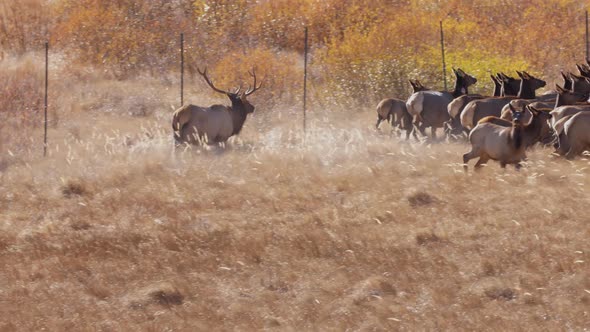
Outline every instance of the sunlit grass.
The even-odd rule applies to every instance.
[[[258,114],[247,121],[242,135],[228,144],[225,150],[190,148],[174,151],[165,109],[148,116],[82,114],[63,121],[63,126],[50,130],[49,158],[43,159],[35,148],[5,156],[6,165],[0,176],[0,239],[1,283],[0,323],[3,328],[40,329],[159,330],[170,328],[185,330],[220,329],[399,329],[540,329],[583,328],[589,323],[584,311],[590,300],[586,206],[588,202],[588,160],[569,162],[549,156],[550,150],[541,148],[529,153],[529,161],[523,171],[503,170],[493,162],[479,173],[463,173],[460,155],[469,149],[465,143],[406,142],[371,129],[374,112],[344,113],[326,111],[311,113],[308,135],[301,134],[300,115],[294,110],[284,114]]]

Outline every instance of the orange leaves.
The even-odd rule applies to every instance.
[[[4,50],[10,53],[22,54],[29,51],[42,49],[45,41],[48,37],[49,30],[52,20],[52,16],[50,10],[44,6],[45,1],[41,0],[4,0],[0,2],[0,51]]]
[[[266,108],[270,108],[280,101],[292,101],[297,99],[301,95],[302,87],[302,74],[303,68],[296,65],[300,57],[295,53],[291,53],[287,52],[277,53],[270,49],[260,47],[251,51],[246,55],[238,53],[228,53],[215,64],[212,68],[212,75],[215,79],[216,85],[221,86],[225,89],[229,89],[235,87],[240,81],[245,89],[252,84],[252,79],[248,73],[254,68],[259,80],[263,79],[263,88],[253,95],[251,99],[262,101],[257,105],[262,105]]]
[[[164,0],[151,1],[147,3],[138,3],[134,1],[86,0],[79,1],[63,0],[62,5],[62,18],[56,28],[58,46],[65,50],[75,59],[82,63],[105,67],[117,77],[122,78],[146,72],[153,74],[160,74],[169,71],[177,57],[176,53],[172,51],[179,33],[187,23],[188,18],[180,19],[187,9],[181,4],[174,5]]]
[[[381,98],[382,94],[403,95],[407,90],[407,78],[417,78],[434,88],[442,88],[438,21],[443,19],[448,66],[461,66],[485,75],[490,70],[512,70],[517,67],[533,68],[542,76],[556,77],[561,69],[573,69],[572,64],[584,58],[584,11],[590,3],[573,0],[529,0],[525,1],[451,0],[432,1],[422,0],[194,0],[171,1],[163,0],[142,1],[132,0],[67,0],[51,1],[49,7],[55,22],[42,19],[40,8],[48,2],[41,0],[6,0],[0,4],[0,48],[24,52],[39,41],[45,30],[49,31],[58,48],[80,64],[102,67],[120,78],[147,73],[158,77],[178,68],[178,34],[185,32],[187,68],[193,71],[196,64],[206,63],[212,66],[234,68],[240,63],[247,67],[255,63],[262,69],[267,67],[276,81],[276,88],[292,91],[300,73],[303,48],[303,27],[308,26],[310,35],[313,84],[324,84],[331,89],[340,86],[343,94],[357,98]],[[479,84],[475,89],[481,91],[488,91],[488,87]],[[285,95],[290,93],[283,91],[274,94]]]

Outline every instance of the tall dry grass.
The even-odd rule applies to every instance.
[[[303,143],[299,115],[291,106],[281,112],[259,113],[247,121],[243,133],[226,151],[189,149],[172,153],[167,105],[159,100],[154,113],[138,117],[128,113],[134,107],[126,93],[111,112],[90,109],[61,117],[59,126],[50,129],[49,158],[42,159],[36,149],[5,156],[8,165],[0,171],[0,316],[0,330],[83,330],[118,331],[207,330],[582,330],[590,326],[590,290],[588,206],[588,160],[565,161],[549,157],[550,150],[538,149],[530,153],[528,165],[520,172],[491,164],[479,173],[463,174],[460,155],[469,149],[465,143],[408,143],[372,130],[374,110],[353,113],[315,109],[310,112],[310,130]],[[106,88],[78,100],[76,104],[93,103],[107,92]]]
[[[33,53],[22,57],[10,57],[0,61],[0,171],[5,167],[6,161],[4,157],[8,153],[9,149],[21,151],[26,149],[31,143],[30,138],[33,128],[42,126],[43,122],[43,80],[41,62]]]

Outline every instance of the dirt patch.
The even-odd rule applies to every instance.
[[[427,245],[428,244],[441,242],[442,240],[439,236],[432,232],[424,232],[422,233],[418,233],[416,236],[416,243],[421,246]]]
[[[437,198],[425,192],[421,191],[420,191],[408,196],[407,200],[411,206],[415,208],[417,207],[421,207],[430,205],[438,202]]]
[[[512,300],[516,297],[515,291],[510,288],[497,287],[493,287],[485,290],[485,295],[490,298],[496,300],[503,300],[507,301]]]
[[[71,198],[79,196],[86,196],[91,194],[91,190],[86,182],[81,180],[67,180],[63,186],[61,187],[61,191],[62,195],[66,198]]]
[[[151,285],[141,289],[129,296],[128,306],[133,309],[139,309],[153,304],[165,307],[169,307],[183,304],[185,297],[179,289],[171,283],[167,282],[162,282],[154,285]]]

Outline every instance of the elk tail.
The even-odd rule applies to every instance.
[[[174,112],[172,122],[173,136],[176,144],[182,143],[182,131],[185,126],[188,122],[190,117],[187,116],[188,108],[182,108]]]

